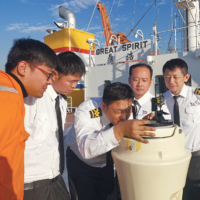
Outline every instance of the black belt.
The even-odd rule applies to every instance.
[[[192,153],[192,157],[195,157],[200,156],[200,150],[193,152]]]
[[[57,181],[57,180],[60,175],[58,175],[58,176],[52,179],[47,179],[36,181],[29,183],[24,183],[24,190],[29,190],[43,187],[51,184],[56,181]]]

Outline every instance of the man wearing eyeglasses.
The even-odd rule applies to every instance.
[[[31,39],[21,39],[15,40],[14,44],[9,53],[5,67],[6,73],[0,70],[0,200],[22,200],[24,191],[24,156],[25,142],[29,136],[24,127],[24,116],[25,112],[24,105],[24,97],[31,95],[38,98],[42,97],[44,92],[46,89],[48,84],[52,84],[50,78],[53,74],[56,67],[56,54],[45,44],[39,41]]]
[[[67,103],[64,95],[71,93],[76,86],[78,82],[85,73],[85,67],[83,62],[74,52],[62,52],[57,57],[57,68],[52,79],[52,85],[49,85],[43,97],[39,99],[29,96],[25,100],[26,115],[25,116],[25,130],[30,133],[30,138],[26,141],[25,158],[25,173],[24,196],[24,200],[69,200],[70,198],[65,184],[62,175],[64,168],[63,130],[66,117]]]
[[[153,131],[156,129],[152,127],[144,126],[150,122],[146,120],[127,120],[130,116],[132,108],[132,103],[134,95],[130,87],[126,84],[115,82],[105,87],[102,98],[92,98],[87,100],[80,104],[75,113],[75,119],[72,127],[64,140],[68,146],[67,153],[67,165],[69,181],[72,197],[74,192],[71,188],[73,189],[72,182],[76,190],[77,194],[79,200],[106,200],[109,194],[110,196],[114,189],[114,172],[113,161],[111,155],[111,150],[119,145],[120,141],[123,137],[133,138],[144,143],[148,143],[148,141],[140,136],[142,135],[149,136],[155,136],[154,133],[147,132],[144,130]]]

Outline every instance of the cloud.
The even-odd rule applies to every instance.
[[[119,24],[113,23],[112,24],[112,28],[115,27],[119,26]]]
[[[27,3],[29,1],[25,0],[19,0],[23,3]]]
[[[13,24],[9,24],[11,25],[7,27],[6,30],[8,31],[19,30],[23,29],[28,26],[28,23],[17,23]]]
[[[27,27],[26,29],[24,29],[20,31],[26,33],[39,32],[45,32],[47,28],[48,29],[53,29],[53,27],[48,25],[44,26],[36,27],[33,26],[31,27]]]
[[[118,0],[120,1],[115,1],[114,5],[115,3],[115,6],[120,6],[118,7],[124,6],[124,3],[122,3],[126,1],[124,0]]]
[[[88,31],[90,31],[97,30],[102,28],[102,26],[96,25],[93,27],[89,27]],[[84,28],[80,30],[85,31],[88,29]]]
[[[128,19],[128,17],[124,17],[123,16],[122,21],[127,21]]]
[[[167,0],[159,0],[161,1],[157,1],[157,5],[164,5],[169,1]],[[144,3],[144,4],[142,3],[140,4],[146,7],[150,7],[153,3],[155,1],[150,1],[152,2]]]
[[[119,3],[119,7],[126,5],[122,2],[125,2],[125,0],[118,0],[120,1],[116,3]]]
[[[27,23],[14,23],[16,24],[11,24],[5,29],[8,31],[17,31],[25,33],[40,32],[45,32],[47,28],[48,29],[52,29],[55,28],[49,25],[37,26],[38,27],[34,26],[29,26],[29,24]]]
[[[102,36],[103,32],[104,31],[99,31],[95,33],[95,38],[100,38]]]
[[[165,5],[166,4],[168,0],[160,0],[162,1],[157,4],[159,5]]]
[[[89,30],[89,31],[94,30],[101,29],[103,27],[96,25],[94,27],[90,27]]]
[[[105,42],[103,44],[102,42],[100,46],[102,47],[106,47],[107,46]]]
[[[59,6],[62,6],[66,8],[71,10],[72,12],[76,13],[80,13],[83,9],[87,9],[89,6],[94,5],[96,4],[96,0],[72,0],[68,2],[66,2],[64,3],[60,5],[61,4],[57,5],[51,5],[51,6],[50,10],[52,11],[52,15],[55,17],[58,17],[58,10]]]
[[[119,18],[115,18],[116,21],[127,21],[128,19],[128,17],[123,16]]]
[[[144,6],[146,7],[150,6],[150,3],[145,3]]]
[[[60,5],[56,5],[54,6],[50,6],[52,7],[48,10],[52,11],[52,16],[56,17],[56,19],[59,15],[58,14],[58,9]]]

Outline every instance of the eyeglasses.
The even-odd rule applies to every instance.
[[[42,69],[31,63],[26,61],[26,63],[27,63],[33,66],[44,73],[47,77],[47,81],[51,78],[52,78],[55,72],[56,71],[54,71],[50,73]]]

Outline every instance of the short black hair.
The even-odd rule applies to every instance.
[[[105,87],[103,94],[103,102],[108,106],[112,103],[119,100],[124,100],[129,99],[133,100],[134,99],[134,95],[132,90],[128,84],[121,83],[119,82],[115,82]]]
[[[5,66],[5,70],[6,72],[10,72],[17,66],[20,61],[25,61],[30,62],[36,65],[45,64],[49,67],[52,68],[56,69],[57,65],[57,61],[55,52],[49,47],[45,44],[37,40],[32,39],[28,38],[21,38],[23,39],[18,39],[14,40],[14,43],[9,53],[7,58],[7,62]]]
[[[137,68],[138,67],[145,67],[149,69],[150,73],[150,77],[152,80],[153,71],[152,67],[149,65],[142,63],[137,63],[139,64],[135,64],[131,66],[130,65],[129,72],[129,77],[131,77],[133,69]]]
[[[187,63],[183,60],[179,58],[175,58],[177,59],[172,59],[166,62],[163,67],[163,75],[166,69],[167,69],[171,71],[172,71],[176,68],[180,68],[184,76],[188,73],[188,67]]]
[[[65,75],[72,74],[70,75],[76,74],[80,74],[81,76],[85,74],[86,72],[85,66],[84,63],[80,57],[73,52],[69,51],[65,51],[67,52],[63,52],[57,55],[57,60],[58,64],[57,69],[58,73]]]

